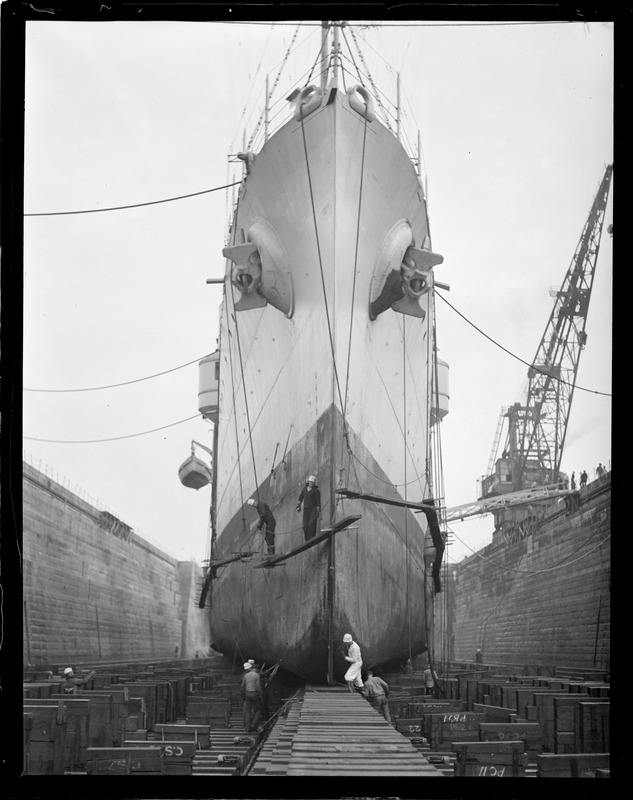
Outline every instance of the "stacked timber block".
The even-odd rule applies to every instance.
[[[231,727],[230,719],[231,709],[231,700],[223,698],[219,693],[215,696],[197,694],[188,696],[186,706],[186,720],[188,724],[208,724],[215,728],[227,728]]]
[[[153,752],[148,760],[143,757],[141,767],[121,751],[108,767],[109,750],[120,748],[129,740],[147,743],[148,731],[152,732],[156,725],[169,723],[185,716],[187,696],[198,676],[198,685],[210,690],[218,675],[206,668],[176,667],[172,670],[159,671],[134,665],[118,667],[98,671],[91,680],[72,695],[60,694],[62,679],[50,670],[29,673],[23,683],[24,774],[84,774],[87,770],[104,774],[144,773],[156,770],[147,766],[156,758]],[[167,759],[162,767],[174,768]]]
[[[456,761],[454,767],[455,777],[525,777],[528,759],[524,751],[522,742],[513,741],[509,742],[472,742],[454,742],[453,749],[456,753]]]
[[[571,773],[594,777],[609,774],[609,686],[603,679],[608,675],[558,670],[555,675],[525,674],[505,668],[498,673],[474,668],[456,672],[452,685],[440,678],[440,685],[458,686],[459,707],[449,707],[452,699],[397,695],[395,721],[396,729],[413,742],[421,741],[434,752],[451,750],[455,776],[514,777],[535,774],[567,775]],[[550,754],[557,757],[553,760],[540,758]],[[585,761],[583,755],[597,757]]]
[[[110,747],[87,748],[87,775],[161,775],[165,773],[161,747],[157,746],[133,747]]]
[[[26,716],[25,721],[29,728],[29,734],[24,740],[27,747],[24,758],[24,766],[27,775],[46,775],[63,774],[66,747],[67,725],[67,720],[65,707],[54,704],[45,706],[39,705],[25,706]]]
[[[149,746],[157,746],[160,748],[163,767],[165,775],[193,775],[193,764],[197,749],[196,742],[191,740],[158,742],[146,742],[135,740],[128,740],[123,743],[123,748],[145,748]]]
[[[49,729],[63,751],[63,759],[61,765],[55,758],[56,749],[32,746],[30,739],[25,745],[25,755],[29,754],[29,766],[24,768],[26,774],[56,774],[67,771],[81,770],[85,768],[86,749],[90,744],[89,735],[90,701],[70,696],[61,696],[60,699],[50,698],[38,700],[29,698],[24,701],[24,711],[34,720],[51,719],[51,709],[55,709],[57,713],[55,725],[51,725]],[[41,731],[39,724],[36,728],[36,737]],[[58,724],[58,720],[63,720],[63,725]]]
[[[608,777],[610,769],[610,755],[606,753],[593,753],[589,754],[540,754],[536,759],[538,777],[553,778],[581,778]]]
[[[187,741],[192,742],[198,747],[204,749],[210,748],[211,744],[211,728],[209,724],[176,724],[158,724],[155,728],[156,739],[162,742],[179,741]]]

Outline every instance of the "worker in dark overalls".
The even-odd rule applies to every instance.
[[[296,510],[300,513],[302,501],[303,503],[303,524],[304,540],[307,541],[315,536],[317,531],[317,525],[321,512],[321,500],[320,491],[316,484],[316,476],[310,475],[306,483],[299,496]]]
[[[255,499],[250,499],[246,502],[256,509],[259,515],[259,519],[257,525],[257,530],[261,531],[264,527],[264,534],[267,547],[267,551],[269,555],[275,555],[275,534],[276,520],[269,506],[265,503],[261,501],[257,502]]]

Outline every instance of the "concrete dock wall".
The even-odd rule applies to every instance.
[[[610,581],[611,485],[609,473],[580,491],[580,507],[567,514],[563,503],[554,504],[543,519],[526,535],[514,541],[495,535],[491,544],[459,563],[449,567],[444,592],[436,597],[435,618],[435,653],[438,661],[447,647],[450,660],[474,661],[477,649],[481,649],[484,662],[547,665],[608,669],[610,657]]]
[[[210,644],[207,613],[197,606],[203,569],[193,561],[179,562],[136,534],[130,527],[110,513],[99,510],[29,465],[23,463],[23,657],[25,665],[37,666],[67,661],[71,662],[173,658],[178,645],[180,657],[191,658],[208,653]]]

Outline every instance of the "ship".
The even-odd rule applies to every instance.
[[[438,357],[434,297],[442,256],[433,250],[420,158],[407,152],[397,129],[380,118],[378,100],[368,80],[344,81],[339,33],[344,23],[323,24],[320,80],[293,88],[287,96],[288,119],[258,149],[239,153],[244,166],[223,254],[226,260],[217,350],[200,363],[200,410],[213,424],[211,549],[201,603],[208,610],[212,647],[237,662],[249,660],[278,665],[312,684],[342,682],[347,666],[342,636],[349,633],[361,648],[364,668],[404,663],[431,646],[430,624],[443,547],[435,501],[442,483],[433,445],[437,428],[448,411],[448,365]],[[305,530],[298,499],[310,476],[321,494],[316,531]],[[250,500],[268,505],[275,519],[274,549],[269,549]]]

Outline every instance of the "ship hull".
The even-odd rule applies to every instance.
[[[215,472],[215,560],[250,551],[252,557],[219,568],[210,593],[210,621],[213,646],[238,660],[283,661],[283,667],[312,682],[341,680],[347,666],[341,654],[343,634],[350,633],[361,646],[365,667],[412,656],[426,648],[425,583],[426,524],[423,516],[398,506],[343,499],[335,490],[345,488],[416,502],[429,496],[429,441],[432,307],[426,294],[420,302],[425,318],[406,317],[389,309],[373,320],[369,313],[377,265],[390,231],[405,219],[417,247],[429,238],[423,191],[401,144],[378,122],[369,123],[339,94],[306,119],[289,122],[263,147],[242,187],[232,230],[232,245],[250,241],[254,230],[273,230],[278,254],[277,284],[267,276],[268,297],[274,300],[276,287],[289,303],[239,310],[240,295],[228,280],[220,333],[220,397]],[[276,553],[287,553],[304,542],[301,514],[295,510],[301,489],[310,473],[317,476],[322,502],[321,530],[348,515],[361,515],[357,523],[274,568],[262,567],[266,549],[262,534],[256,530],[257,514],[245,501],[253,496],[269,504],[276,518]]]

